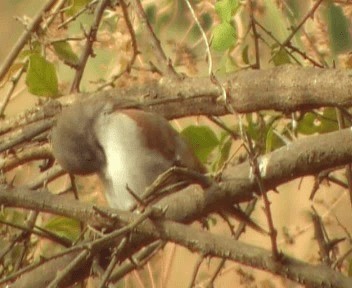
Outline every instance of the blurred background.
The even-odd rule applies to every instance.
[[[314,185],[314,176],[298,179],[277,188],[280,193],[269,193],[275,226],[278,230],[279,249],[287,254],[312,263],[319,263],[319,254],[311,219],[312,205],[318,211],[331,238],[347,238],[344,243],[336,247],[336,254],[340,255],[351,246],[349,233],[352,227],[350,217],[351,208],[346,190],[327,181],[321,184],[314,201],[308,200]],[[204,44],[192,18],[183,1],[150,1],[142,1],[167,54],[171,57],[178,71],[189,76],[206,76],[208,67]],[[333,24],[339,21],[339,28],[347,24],[338,17],[337,6],[323,6],[319,11],[309,19],[292,41],[313,59],[326,67],[336,66],[350,68],[350,34],[340,34]],[[94,91],[107,80],[125,68],[131,53],[131,44],[119,11],[109,11],[104,20],[104,29],[95,48],[97,56],[89,60],[81,87],[82,92]],[[200,256],[170,242],[156,258],[139,271],[132,272],[124,280],[120,287],[187,287]],[[316,1],[264,1],[256,1],[255,16],[281,43],[289,36],[292,23],[297,24]],[[23,31],[25,26],[46,1],[14,0],[0,0],[0,64],[2,63]],[[236,44],[226,51],[212,50],[215,73],[220,76],[241,69],[249,68],[255,57],[253,39],[249,32],[248,13],[243,4],[243,12],[236,15],[233,20],[236,24],[237,34]],[[285,287],[302,287],[282,278],[228,261],[216,280],[215,287],[260,287],[264,288]],[[137,35],[143,54],[136,61],[136,70],[115,80],[117,88],[145,83],[160,76],[145,70],[154,55],[141,28],[137,26]],[[261,31],[262,41],[260,52],[262,69],[296,62],[284,53],[275,54],[279,45],[267,34]],[[22,77],[5,112],[6,116],[13,116],[35,105],[39,98],[28,92],[25,82]],[[220,21],[214,10],[215,1],[192,1],[209,40],[212,36],[212,30]],[[82,201],[96,201],[105,204],[97,178],[93,177],[77,179]],[[68,94],[74,71],[60,62],[58,58],[48,48],[47,57],[56,65],[59,81],[59,90],[62,96]],[[24,165],[7,174],[8,179],[15,177],[16,185],[26,184],[39,173],[39,161]],[[69,229],[64,234],[71,238],[76,233],[77,223],[64,222],[46,215],[41,220],[44,226],[54,231]],[[191,124],[210,126],[216,138],[221,139],[221,130],[204,116],[190,119],[173,121],[174,126],[179,132]],[[329,132],[317,129],[327,124],[321,118],[302,118],[299,128],[300,136]],[[197,280],[197,287],[205,287],[221,260],[212,258],[202,264]],[[270,238],[248,228],[239,240],[270,250]],[[48,256],[56,251],[48,240],[38,240],[39,244],[31,256],[35,258],[43,255]],[[210,228],[213,233],[230,234],[228,227],[218,216],[211,216],[216,220]],[[252,218],[263,227],[268,227],[260,198]],[[65,176],[50,184],[49,188],[55,191],[63,190],[70,180]],[[284,134],[291,121],[290,115],[280,115],[280,122],[275,128]],[[254,133],[259,126],[257,117],[248,117],[243,120],[247,128]],[[229,116],[222,119],[228,126],[238,128],[237,118]],[[233,141],[230,154],[242,153],[240,141]],[[53,29],[49,34],[52,38],[66,36],[65,33]],[[67,33],[78,33],[80,23],[73,23]],[[343,11],[345,19],[349,19],[352,7],[345,5]],[[341,270],[349,274],[351,260],[347,260]],[[302,56],[297,63],[308,66],[312,63]],[[73,50],[79,54],[82,43],[72,43]],[[79,20],[86,25],[91,19],[91,15],[86,15]],[[0,91],[0,102],[8,87],[7,82]],[[208,168],[217,156],[209,153]],[[336,173],[337,178],[344,179],[344,170]],[[269,119],[277,114],[269,112],[262,118]],[[232,178],[230,166],[225,173]],[[334,124],[336,129],[336,115],[332,114]],[[90,279],[90,287],[94,287],[94,279]],[[217,147],[212,153],[220,152]],[[317,112],[325,115],[323,109]]]

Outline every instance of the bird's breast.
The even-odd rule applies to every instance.
[[[172,162],[163,157],[157,150],[148,148],[145,143],[142,129],[138,126],[134,120],[124,113],[115,113],[113,114],[104,114],[100,116],[95,125],[95,129],[99,143],[105,152],[106,161],[106,165],[102,171],[101,176],[106,188],[106,197],[110,206],[118,209],[127,210],[132,207],[135,202],[134,198],[128,190],[132,190],[135,194],[140,195],[156,178],[160,174],[172,166]]]

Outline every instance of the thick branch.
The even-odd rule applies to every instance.
[[[134,228],[135,232],[154,239],[160,239],[174,242],[195,251],[208,255],[224,258],[267,271],[286,277],[295,281],[313,287],[351,287],[352,281],[341,274],[332,270],[325,266],[314,266],[300,261],[290,257],[283,257],[279,262],[273,259],[271,252],[267,251],[263,249],[234,240],[227,236],[216,235],[167,220],[151,220],[147,219],[138,226]],[[10,194],[14,197],[28,196],[33,199],[29,203],[41,202],[39,195],[44,197],[46,210],[58,210],[60,206],[66,206],[67,211],[71,210],[72,204],[67,201],[63,203],[57,203],[57,197],[45,192],[39,192],[19,191],[13,190],[8,192],[0,191],[0,197],[6,194]],[[91,220],[91,218],[95,214],[92,205],[85,205],[76,201],[70,202],[78,202],[74,204],[79,211],[80,220]],[[139,215],[125,212],[126,213],[118,213],[120,219],[122,223],[130,223],[138,220]],[[111,239],[110,245],[114,243],[114,239]],[[95,219],[100,218],[96,214]],[[82,218],[85,214],[86,218]],[[24,281],[25,278],[19,281]]]
[[[201,232],[176,223],[163,220],[159,220],[155,222],[147,221],[134,229],[139,233],[146,236],[175,242],[203,253],[226,258],[280,275],[287,277],[295,281],[319,287],[324,283],[329,283],[334,287],[349,287],[350,283],[339,274],[325,268],[312,266],[290,258],[284,258],[282,265],[272,259],[270,253],[256,247],[230,240],[225,237],[212,235],[205,232]],[[352,132],[350,128],[335,132],[304,138],[257,159],[265,189],[268,190],[295,178],[316,173],[322,170],[342,165],[352,161]],[[255,180],[251,175],[249,163],[243,163],[232,168],[223,182],[218,186],[214,184],[204,192],[194,189],[180,192],[162,200],[160,206],[168,205],[165,217],[178,221],[187,222],[198,218],[202,215],[218,209],[224,203],[247,200],[255,196],[252,191],[258,190]],[[67,201],[65,197],[60,197],[52,195],[47,192],[29,191],[24,188],[11,189],[4,187],[0,191],[0,203],[6,206],[34,209],[75,218],[91,225],[98,226],[106,225],[107,219],[101,219],[90,204],[84,204],[77,201]],[[121,223],[129,223],[135,220],[136,215],[126,212],[118,212]]]
[[[243,113],[272,109],[285,112],[329,106],[345,107],[352,106],[352,86],[348,70],[308,68],[304,68],[296,66],[282,66],[268,70],[251,70],[241,71],[228,76],[227,80],[223,80],[223,84],[227,92],[230,104],[235,111]],[[78,94],[69,95],[62,98],[62,103],[70,103],[75,99],[82,99],[93,98],[104,101],[103,97],[107,97],[115,99],[118,106],[125,108],[136,107],[156,112],[169,119],[195,115],[224,115],[229,113],[225,105],[217,100],[222,92],[220,88],[214,84],[207,78],[187,78],[183,80],[175,80],[163,79],[158,82],[153,82],[146,85],[123,89],[112,89],[84,95]],[[50,116],[61,111],[57,104],[49,103],[36,113],[41,114],[46,110],[50,111]],[[10,131],[9,123],[14,123],[14,129],[17,122],[9,120],[0,126],[0,131]]]
[[[348,73],[344,71],[315,69],[288,66],[265,71],[243,71],[232,75],[224,84],[234,110],[242,112],[258,111],[262,109],[273,109],[285,111],[326,106],[347,106],[352,104],[352,91]],[[93,97],[114,97],[118,106],[127,107],[139,106],[148,110],[156,111],[169,118],[200,114],[209,115],[222,115],[228,113],[224,104],[215,102],[222,90],[205,78],[193,78],[180,81],[164,79],[157,83],[152,83],[146,86],[120,90],[114,89],[89,95]],[[258,159],[265,190],[270,190],[281,184],[298,177],[317,173],[322,170],[352,162],[352,133],[350,128],[336,132],[302,139]],[[191,221],[219,208],[224,202],[249,200],[254,196],[252,191],[257,191],[256,183],[250,173],[250,163],[243,163],[228,171],[226,179],[219,186],[214,185],[204,192],[196,189],[175,194],[161,201],[159,205],[168,205],[165,217],[178,221]],[[93,225],[101,225],[95,212],[86,205],[73,201],[66,201],[50,194],[24,190],[20,193],[20,188],[9,192],[0,191],[0,203],[4,205],[46,211],[75,218]],[[242,254],[242,258],[229,258],[251,266],[258,262],[249,256]],[[289,277],[293,280],[306,279],[304,273],[294,270]],[[260,269],[268,269],[274,273],[279,272],[259,265]],[[130,214],[122,213],[128,223]],[[31,133],[30,137],[21,137],[21,139],[27,139],[37,136]],[[170,236],[168,240],[178,242],[175,238]],[[149,235],[149,230],[140,233]],[[12,143],[6,142],[9,148]],[[346,89],[338,89],[341,85]],[[9,141],[4,133],[5,140]],[[257,91],[262,91],[260,96]]]
[[[227,94],[229,103],[235,111],[242,113],[255,112],[263,110],[275,110],[285,112],[310,109],[330,106],[345,107],[352,106],[352,86],[348,70],[310,68],[287,65],[265,70],[245,70],[234,73],[223,79],[223,84]],[[142,108],[160,113],[169,119],[193,115],[223,115],[229,113],[224,104],[216,100],[221,96],[222,90],[208,78],[186,78],[182,80],[166,79],[143,86],[126,89],[113,89],[91,94],[89,95],[99,97],[112,97],[122,103],[135,100]]]
[[[352,133],[351,129],[346,129],[335,132],[303,138],[259,158],[258,163],[265,191],[273,189],[280,185],[299,177],[317,174],[323,170],[335,167],[339,167],[348,163],[352,162]],[[165,199],[161,200],[162,205],[175,202],[175,206],[169,204],[166,213],[167,217],[176,221],[193,220],[199,218],[200,215],[218,210],[221,205],[230,201],[237,202],[247,201],[255,197],[254,191],[259,191],[257,184],[251,170],[250,164],[248,161],[227,169],[224,174],[224,181],[220,182],[219,187],[214,186],[202,191],[195,189],[191,191],[181,191]]]
[[[309,137],[301,139],[259,158],[258,163],[266,192],[282,184],[299,177],[316,174],[320,171],[331,168],[338,167],[347,163],[352,162],[352,132],[350,128],[338,131]],[[258,190],[256,182],[251,173],[250,163],[248,161],[230,168],[225,173],[224,180],[218,185],[215,184],[204,191],[192,187],[163,199],[159,202],[161,206],[167,205],[166,217],[178,221],[192,221],[209,212],[216,211],[218,206],[231,201],[236,202],[240,202],[249,200],[255,196],[253,192]],[[22,194],[17,195],[16,190],[10,193],[0,193],[0,203],[11,206],[18,206],[30,209],[38,209],[79,219],[85,221],[93,221],[90,225],[96,225],[95,214],[91,215],[92,220],[88,220],[86,214],[79,216],[80,210],[75,208],[75,203],[68,203],[62,206],[58,205],[54,211],[50,204],[47,209],[45,205],[50,202],[38,195],[39,207],[37,201],[34,201],[31,196],[35,191],[28,194],[29,199],[24,199]],[[59,201],[59,197],[54,201]]]

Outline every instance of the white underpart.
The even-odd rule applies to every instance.
[[[262,177],[266,177],[267,173],[267,169],[269,161],[269,157],[265,155],[263,156],[258,158],[258,165],[261,178]]]
[[[266,177],[267,175],[267,170],[270,158],[269,156],[265,155],[264,156],[258,157],[257,162],[259,173],[260,175],[258,176],[262,177]],[[254,167],[250,166],[249,173],[249,179],[254,180],[256,175],[254,175],[253,168]]]
[[[141,130],[130,117],[124,114],[115,113],[113,114],[101,115],[96,124],[101,128],[96,130],[97,136],[100,143],[105,152],[107,163],[105,168],[101,177],[105,185],[105,193],[109,206],[115,208],[123,210],[128,210],[134,205],[136,201],[128,190],[127,187],[138,195],[144,192],[146,188],[153,182],[158,175],[171,166],[170,162],[163,159],[160,154],[150,150],[146,150],[142,144],[140,136]]]

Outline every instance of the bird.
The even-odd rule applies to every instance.
[[[206,171],[185,139],[171,126],[167,120],[158,114],[134,108],[126,108],[118,109],[112,100],[98,100],[77,101],[69,107],[63,109],[54,126],[51,135],[51,141],[53,154],[58,163],[69,173],[79,175],[98,174],[103,184],[107,202],[110,207],[122,210],[131,210],[137,203],[136,198],[131,194],[142,195],[149,186],[156,180],[158,176],[174,166],[184,167],[194,171],[202,173]]]

